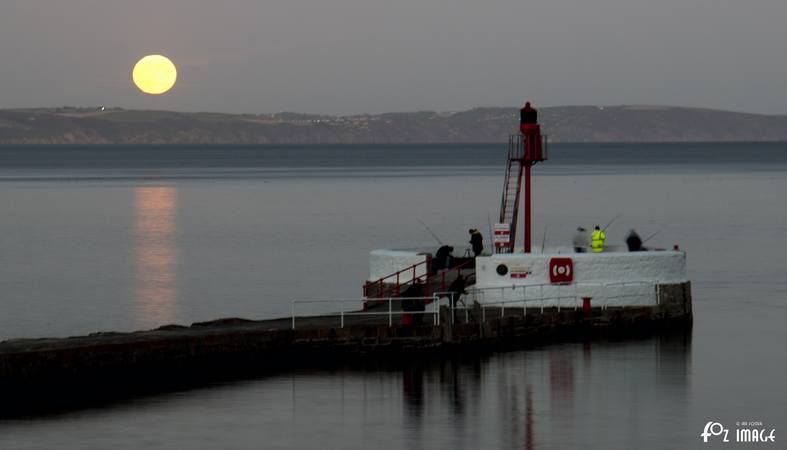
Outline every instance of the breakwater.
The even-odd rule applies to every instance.
[[[384,360],[389,361],[421,355],[437,357],[472,351],[484,352],[520,348],[567,339],[620,338],[641,336],[664,330],[690,327],[692,322],[690,283],[660,285],[657,306],[593,308],[501,308],[474,306],[459,314],[445,306],[439,308],[439,325],[429,318],[418,325],[388,325],[389,317],[360,315],[346,317],[342,328],[336,315],[300,317],[294,330],[291,318],[257,321],[238,319],[224,319],[185,326],[166,326],[153,330],[130,333],[103,333],[67,338],[9,340],[0,343],[0,394],[5,400],[0,408],[0,415],[15,415],[59,404],[79,403],[88,399],[106,400],[110,398],[195,387],[219,379],[239,379],[296,367],[322,367],[343,362]]]

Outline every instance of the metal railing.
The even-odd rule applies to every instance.
[[[647,281],[628,281],[624,282],[596,283],[540,284],[483,288],[476,288],[471,293],[473,302],[481,305],[482,311],[486,308],[500,308],[503,316],[505,312],[505,305],[511,304],[520,305],[525,309],[524,315],[529,304],[537,303],[542,313],[545,307],[556,307],[559,312],[564,306],[576,309],[581,305],[583,297],[590,297],[594,303],[606,310],[611,300],[630,298],[644,298],[657,306],[659,299],[659,287],[658,283]],[[618,290],[615,294],[610,295],[609,290]],[[624,292],[628,288],[634,288],[632,292]],[[597,295],[598,290],[604,291],[603,295]],[[489,294],[497,294],[498,300]],[[535,291],[537,295],[531,295]]]
[[[422,261],[406,267],[386,276],[380,278],[376,280],[365,283],[363,287],[364,296],[368,297],[371,288],[377,286],[378,288],[377,293],[380,297],[384,297],[385,288],[385,284],[395,284],[389,290],[395,290],[397,296],[398,295],[401,284],[407,284],[416,280],[424,276],[428,276],[432,258],[426,254],[426,258]],[[423,265],[423,274],[417,275],[418,268]],[[404,273],[404,280],[401,279]]]
[[[407,267],[392,274],[370,282],[365,283],[363,288],[364,296],[369,298],[366,300],[383,300],[388,297],[395,297],[400,295],[402,287],[411,285],[417,282],[423,282],[427,290],[426,295],[431,293],[427,291],[435,280],[439,280],[439,290],[444,290],[448,288],[447,283],[447,275],[455,271],[459,275],[464,275],[463,271],[473,270],[475,261],[472,259],[461,263],[455,266],[443,269],[436,273],[431,273],[431,263],[433,259],[431,256],[427,256],[426,260]],[[420,265],[425,265],[425,272],[417,276],[417,270]],[[377,287],[376,295],[370,296],[371,287]],[[402,274],[406,274],[403,280]]]
[[[381,311],[357,310],[346,310],[345,305],[349,303],[358,304],[368,300],[369,299],[329,299],[307,300],[291,300],[291,328],[296,330],[296,320],[298,317],[296,309],[296,305],[301,304],[338,304],[339,308],[339,312],[331,312],[300,316],[301,319],[312,318],[316,319],[328,317],[338,317],[340,329],[345,327],[345,318],[349,317],[378,316],[388,316],[388,327],[393,326],[393,318],[402,316],[406,314],[413,315],[432,315],[433,325],[438,326],[440,324],[438,296],[435,295],[427,297],[390,297],[382,299],[375,299],[383,303],[387,303],[387,307]],[[423,302],[425,309],[422,311],[406,311],[402,309],[394,310],[393,304],[407,301],[419,301]],[[427,308],[430,303],[432,306]]]
[[[400,317],[406,314],[413,315],[431,315],[434,327],[440,325],[440,309],[443,298],[447,300],[451,323],[455,323],[457,312],[463,313],[465,322],[469,322],[471,311],[480,310],[482,323],[489,317],[505,317],[506,308],[522,308],[522,315],[526,317],[528,308],[538,308],[542,314],[547,307],[556,307],[558,312],[563,308],[578,309],[582,307],[584,297],[591,297],[594,304],[603,310],[607,309],[611,300],[630,298],[644,298],[656,306],[659,302],[660,292],[658,283],[646,281],[629,281],[629,282],[553,284],[541,284],[484,288],[477,288],[453,301],[456,292],[443,291],[434,293],[430,296],[416,297],[391,297],[376,299],[380,305],[387,304],[387,308],[379,310],[348,310],[347,304],[363,304],[368,298],[342,299],[291,300],[291,328],[296,330],[296,319],[339,317],[339,328],[344,328],[348,317],[387,316],[387,323],[390,328],[394,325],[394,317]],[[339,311],[298,316],[296,306],[305,304],[331,304],[339,306]],[[424,311],[406,311],[401,308],[401,303],[407,301],[422,301],[424,306]],[[590,296],[586,294],[599,289],[606,291],[605,295]],[[472,307],[468,305],[462,298],[471,299]],[[500,299],[491,298],[493,293],[497,293]],[[396,302],[400,304],[398,310],[393,307]],[[619,290],[610,296],[609,290]],[[490,315],[486,310],[496,310]],[[509,291],[516,295],[506,295]]]
[[[548,135],[544,134],[541,135],[540,149],[540,153],[534,154],[525,153],[525,141],[529,139],[528,149],[538,149],[537,141],[530,140],[530,136],[526,136],[520,133],[509,135],[509,159],[525,159],[541,161],[548,160]]]

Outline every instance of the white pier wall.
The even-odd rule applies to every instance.
[[[650,251],[646,252],[621,252],[557,254],[504,254],[476,258],[476,300],[482,303],[492,303],[503,301],[537,300],[547,296],[546,300],[528,304],[528,306],[575,306],[581,297],[592,297],[593,305],[620,306],[648,306],[656,304],[656,285],[687,282],[686,254],[681,251]],[[573,283],[565,285],[550,284],[549,267],[550,258],[571,258],[573,263]],[[508,267],[508,273],[502,276],[495,270],[501,263]],[[528,273],[525,278],[513,278],[512,274]]]

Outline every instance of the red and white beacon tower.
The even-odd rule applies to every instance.
[[[524,228],[524,253],[530,253],[532,245],[531,237],[532,233],[531,220],[532,209],[531,194],[531,169],[536,163],[547,160],[547,143],[546,136],[542,136],[538,122],[537,111],[528,102],[520,111],[520,121],[519,134],[510,135],[506,176],[503,192],[500,217],[500,225],[510,230],[510,237],[508,242],[502,245],[496,245],[497,253],[513,253],[515,246],[516,238],[519,200],[524,187]]]

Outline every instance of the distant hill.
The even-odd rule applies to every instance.
[[[246,144],[269,143],[464,143],[505,141],[518,125],[518,110],[514,108],[494,107],[447,113],[427,111],[371,115],[333,116],[286,113],[259,115],[243,115],[66,107],[49,109],[0,110],[0,144]],[[691,141],[787,141],[787,116],[763,115],[693,108],[650,106],[565,106],[540,108],[540,123],[552,142],[642,142]]]

